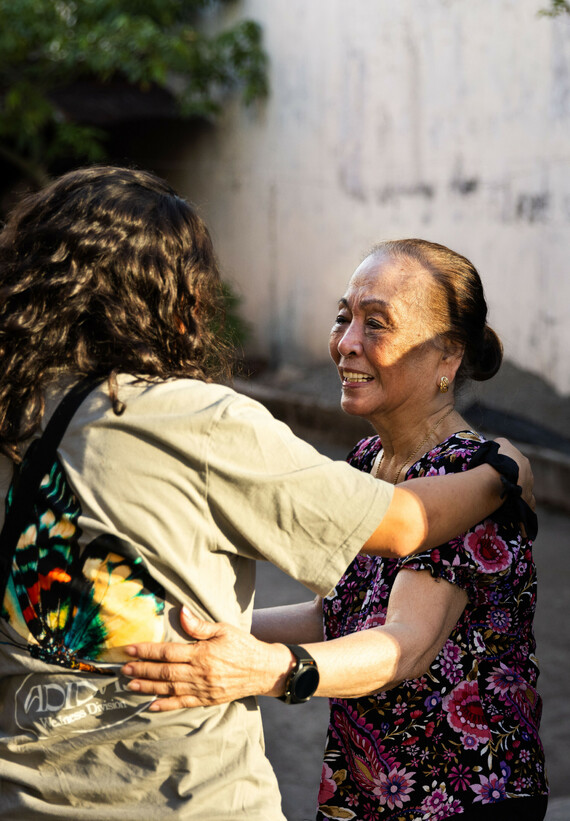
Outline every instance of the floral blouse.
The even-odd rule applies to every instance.
[[[538,733],[542,703],[535,688],[538,674],[532,625],[536,601],[536,574],[530,541],[522,534],[508,503],[497,514],[441,547],[399,561],[358,555],[324,604],[325,638],[330,639],[384,623],[391,587],[401,567],[427,571],[467,591],[468,604],[443,648],[424,675],[378,694],[356,699],[332,699],[319,799],[318,819],[357,819],[361,821],[428,821],[447,818],[482,805],[514,797],[548,794],[543,750]],[[462,432],[452,436],[425,455],[407,472],[407,478],[464,471],[483,439],[475,433]],[[369,471],[382,444],[376,436],[360,441],[347,460],[362,471]]]

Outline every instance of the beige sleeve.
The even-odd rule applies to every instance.
[[[268,560],[315,592],[325,595],[333,588],[351,561],[380,522],[392,499],[393,487],[358,471],[345,463],[330,460],[293,434],[287,426],[273,418],[265,408],[252,400],[238,395],[225,405],[210,433],[207,460],[207,488],[208,504],[216,526],[225,542],[224,548],[250,558]]]

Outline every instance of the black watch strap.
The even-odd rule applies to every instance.
[[[284,696],[277,697],[288,704],[306,703],[316,691],[319,681],[319,674],[316,662],[304,647],[296,645],[291,645],[287,644],[288,649],[292,652],[297,661],[295,666],[290,673],[287,679]]]

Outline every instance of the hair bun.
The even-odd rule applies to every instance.
[[[493,377],[497,372],[501,365],[503,357],[503,347],[499,338],[495,332],[490,326],[486,324],[483,329],[478,342],[473,342],[468,351],[469,369],[471,378],[477,381],[484,381]]]

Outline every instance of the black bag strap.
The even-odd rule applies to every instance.
[[[0,533],[0,611],[3,604],[5,590],[9,575],[15,550],[24,525],[26,515],[34,502],[42,480],[53,464],[58,446],[71,419],[82,402],[91,391],[107,378],[102,376],[90,376],[81,380],[72,387],[63,398],[55,410],[40,438],[34,441],[33,452],[28,459],[29,449],[14,483],[11,504]]]

